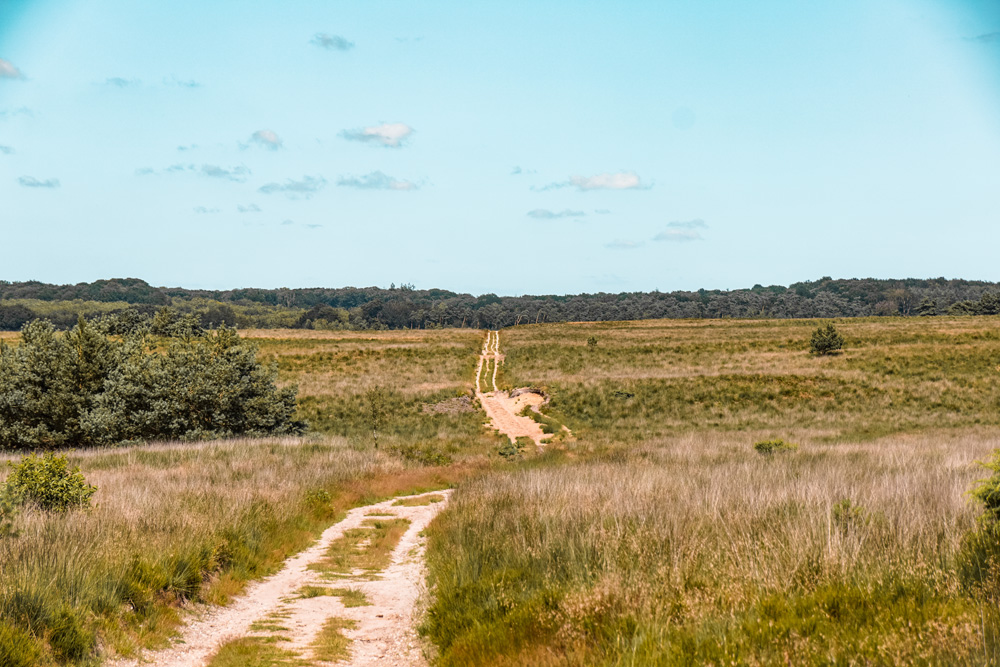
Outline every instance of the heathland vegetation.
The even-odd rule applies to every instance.
[[[156,313],[169,306],[175,314],[190,315],[199,327],[236,326],[243,328],[294,328],[348,330],[416,328],[498,328],[538,322],[639,320],[665,318],[783,318],[889,316],[1000,315],[1000,286],[994,283],[939,278],[894,280],[859,279],[837,280],[825,277],[817,281],[796,283],[788,287],[756,285],[750,289],[580,294],[576,295],[475,296],[439,289],[417,290],[411,285],[357,288],[195,290],[155,287],[137,279],[111,279],[73,285],[51,285],[38,282],[0,282],[0,330],[16,330],[35,317],[46,317],[64,329],[74,325],[81,314],[89,319],[104,318],[106,326],[121,316],[133,323],[141,319],[147,327]]]
[[[261,365],[276,364],[278,388],[299,388],[294,420],[310,424],[304,436],[142,445],[68,452],[68,460],[95,488],[91,508],[57,512],[21,504],[0,540],[0,664],[85,664],[96,656],[162,644],[178,622],[177,604],[186,600],[223,601],[305,544],[351,505],[399,494],[457,485],[448,506],[428,531],[432,601],[421,627],[442,665],[997,664],[1000,660],[1000,464],[993,453],[1000,445],[1000,322],[994,317],[846,318],[832,322],[843,343],[839,355],[809,353],[820,320],[672,320],[516,326],[501,332],[500,388],[532,387],[549,397],[539,418],[566,434],[538,452],[531,442],[516,450],[489,430],[471,394],[483,333],[466,329],[382,331],[257,330],[245,332]],[[373,447],[371,395],[380,395],[379,450]],[[159,355],[182,336],[158,338]]]
[[[1000,332],[996,318],[839,320],[845,344],[838,356],[811,356],[808,351],[817,321],[655,322],[529,326],[503,331],[501,384],[537,387],[552,397],[545,410],[573,429],[562,462],[553,450],[515,471],[495,471],[464,484],[432,530],[430,564],[437,597],[424,626],[446,665],[935,664],[993,665],[1000,661],[1000,550],[995,519],[981,517],[996,499],[1000,475],[977,464],[1000,445]]]

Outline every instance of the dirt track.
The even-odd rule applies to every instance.
[[[184,628],[180,638],[172,648],[144,655],[141,660],[122,660],[112,663],[115,667],[137,667],[142,664],[157,667],[200,667],[206,664],[222,645],[233,639],[262,633],[252,631],[251,624],[271,620],[285,627],[276,646],[293,651],[309,659],[309,644],[330,617],[355,620],[356,628],[342,631],[350,640],[350,659],[337,665],[362,666],[367,665],[426,666],[413,621],[414,607],[424,589],[424,539],[421,534],[431,520],[447,503],[450,490],[429,494],[443,496],[443,501],[421,506],[394,506],[395,499],[351,510],[345,519],[325,531],[315,545],[287,561],[281,571],[250,586],[246,593],[229,606],[204,611]],[[308,567],[321,561],[332,543],[349,529],[361,526],[374,511],[410,520],[410,525],[393,551],[390,564],[374,578],[358,573],[331,581]],[[328,595],[306,598],[296,595],[303,586],[337,587],[363,591],[370,606],[345,607],[340,598]]]
[[[476,395],[494,428],[513,442],[519,437],[530,437],[539,448],[544,448],[546,442],[551,436],[542,432],[542,426],[529,417],[519,415],[527,405],[535,409],[545,401],[541,395],[529,392],[523,393],[513,398],[506,392],[499,391],[496,382],[497,370],[504,357],[499,350],[499,331],[489,331],[477,366],[476,379]],[[483,369],[492,365],[492,373],[491,382],[493,390],[489,392],[480,391]]]

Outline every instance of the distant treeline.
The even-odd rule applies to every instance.
[[[375,329],[460,327],[497,328],[524,323],[567,321],[605,321],[671,318],[786,318],[1000,314],[1000,283],[939,278],[890,280],[860,279],[835,280],[825,276],[818,281],[726,291],[714,290],[521,296],[470,295],[440,289],[416,290],[411,285],[356,288],[261,289],[253,288],[220,291],[154,287],[139,279],[114,279],[68,285],[0,281],[0,330],[16,330],[34,318],[45,318],[66,329],[80,318],[103,320],[106,326],[154,326],[154,318],[161,310],[159,325],[184,322],[183,327],[215,328],[221,325],[270,328]]]

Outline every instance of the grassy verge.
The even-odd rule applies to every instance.
[[[778,457],[762,457],[740,438],[693,437],[615,456],[615,460],[492,474],[465,484],[431,528],[429,556],[436,596],[423,629],[441,649],[441,665],[575,664],[580,665],[786,664],[786,656],[795,664],[987,664],[1000,659],[1000,616],[995,605],[963,586],[957,567],[963,537],[976,526],[975,513],[963,494],[979,473],[972,463],[1000,441],[970,435],[945,446],[935,439],[891,439],[860,445],[817,445]]]

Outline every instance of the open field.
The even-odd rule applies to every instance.
[[[526,326],[500,332],[500,387],[540,386],[550,398],[543,419],[572,430],[539,453],[504,461],[496,452],[508,441],[483,428],[485,416],[471,397],[484,333],[464,330],[369,332],[250,330],[263,359],[277,363],[281,384],[299,384],[300,413],[314,428],[305,438],[167,444],[69,453],[98,490],[93,510],[60,515],[27,510],[15,520],[16,536],[0,537],[0,645],[20,646],[27,665],[87,664],[167,643],[189,601],[223,602],[309,544],[349,508],[397,495],[456,486],[449,505],[428,530],[430,572],[435,594],[421,628],[442,665],[851,664],[997,664],[1000,659],[1000,576],[975,570],[978,508],[965,493],[984,473],[976,464],[1000,444],[1000,319],[964,318],[837,320],[848,342],[842,355],[817,359],[806,352],[815,321],[664,321]],[[381,387],[385,412],[376,453],[369,425],[369,389]],[[799,450],[763,457],[751,445],[773,437],[799,444]],[[269,643],[232,645],[238,662],[275,648]]]
[[[844,354],[820,359],[806,354],[813,321],[672,321],[518,327],[502,333],[502,386],[542,386],[552,397],[546,410],[573,429],[560,465],[551,457],[518,471],[494,472],[462,486],[432,532],[429,561],[438,596],[425,624],[446,665],[996,664],[1000,657],[1000,626],[996,581],[969,572],[977,550],[964,544],[980,513],[965,493],[985,472],[975,464],[1000,445],[1000,322],[996,318],[847,320],[836,323],[848,340]],[[798,451],[764,456],[753,451],[753,441],[780,437],[801,445]]]

